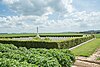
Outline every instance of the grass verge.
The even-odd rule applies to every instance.
[[[100,57],[97,57],[97,60],[100,60]]]
[[[94,53],[97,48],[100,48],[100,38],[98,38],[94,40],[83,45],[76,48],[72,50],[72,54],[73,53],[77,56],[81,56],[88,57]]]
[[[96,38],[100,38],[100,34],[94,34]]]

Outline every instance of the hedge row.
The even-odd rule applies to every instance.
[[[79,44],[91,39],[95,37],[91,35],[92,36],[87,36],[79,38],[77,38],[69,40],[58,42],[54,42],[50,41],[52,42],[42,41],[24,41],[10,40],[0,40],[0,43],[7,44],[13,44],[18,47],[22,47],[33,48],[48,48],[46,49],[53,48],[70,48],[74,46],[79,45]]]
[[[68,35],[64,34],[66,35],[62,34],[57,34],[59,35],[40,35],[40,37],[82,37],[84,35],[78,35],[80,34],[76,35]]]
[[[57,43],[59,44],[59,48],[70,48],[78,45],[91,39],[95,37],[91,35],[91,36],[84,37],[72,39],[71,40],[67,40],[62,42]]]
[[[13,44],[18,47],[22,47],[31,48],[48,48],[46,49],[51,48],[58,48],[58,46],[57,42],[51,42],[39,41],[23,41],[11,40],[0,40],[0,43],[7,44]]]
[[[43,35],[45,34],[40,34],[40,37],[82,37],[84,35],[78,35],[80,34],[76,35],[70,35],[62,34],[64,35],[60,34],[47,34]],[[37,35],[28,35],[26,36],[0,36],[0,38],[14,38],[27,37],[35,37]]]

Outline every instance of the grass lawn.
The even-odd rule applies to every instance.
[[[100,57],[98,57],[97,60],[100,60]]]
[[[94,53],[97,48],[100,48],[100,38],[98,38],[94,40],[85,44],[74,49],[71,51],[77,56],[83,56],[88,57],[92,54]]]
[[[100,38],[100,34],[93,34],[97,37],[95,38]]]

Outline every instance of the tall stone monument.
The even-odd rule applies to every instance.
[[[36,37],[40,38],[38,31],[38,26],[37,28],[37,32]]]

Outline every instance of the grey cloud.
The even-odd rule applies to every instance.
[[[62,4],[62,0],[13,0],[7,1],[9,0],[3,0],[3,3],[7,5],[10,9],[18,14],[27,15],[36,15],[40,16],[48,12],[47,8],[48,9],[49,6],[53,11],[58,12],[64,12],[68,11],[66,10],[70,8],[67,8],[63,7],[66,5],[63,3]],[[66,4],[69,4],[67,2],[71,3],[69,2],[71,1],[67,1]]]
[[[89,13],[85,12],[73,12],[75,13],[70,13],[69,15],[68,12],[66,18],[65,16],[63,20],[49,20],[47,16],[31,16],[33,15],[29,16],[11,16],[13,17],[9,16],[5,17],[0,17],[0,27],[5,28],[9,27],[14,29],[18,29],[18,28],[22,29],[22,30],[19,31],[23,31],[24,28],[24,30],[29,31],[36,28],[36,26],[38,26],[43,29],[40,31],[43,32],[44,30],[48,32],[49,31],[61,31],[65,30],[68,31],[66,30],[71,31],[78,31],[82,30],[95,29],[99,29],[100,27],[100,22],[99,24],[100,18],[100,12],[96,12],[92,13],[94,12]],[[70,18],[67,17],[69,16]]]

